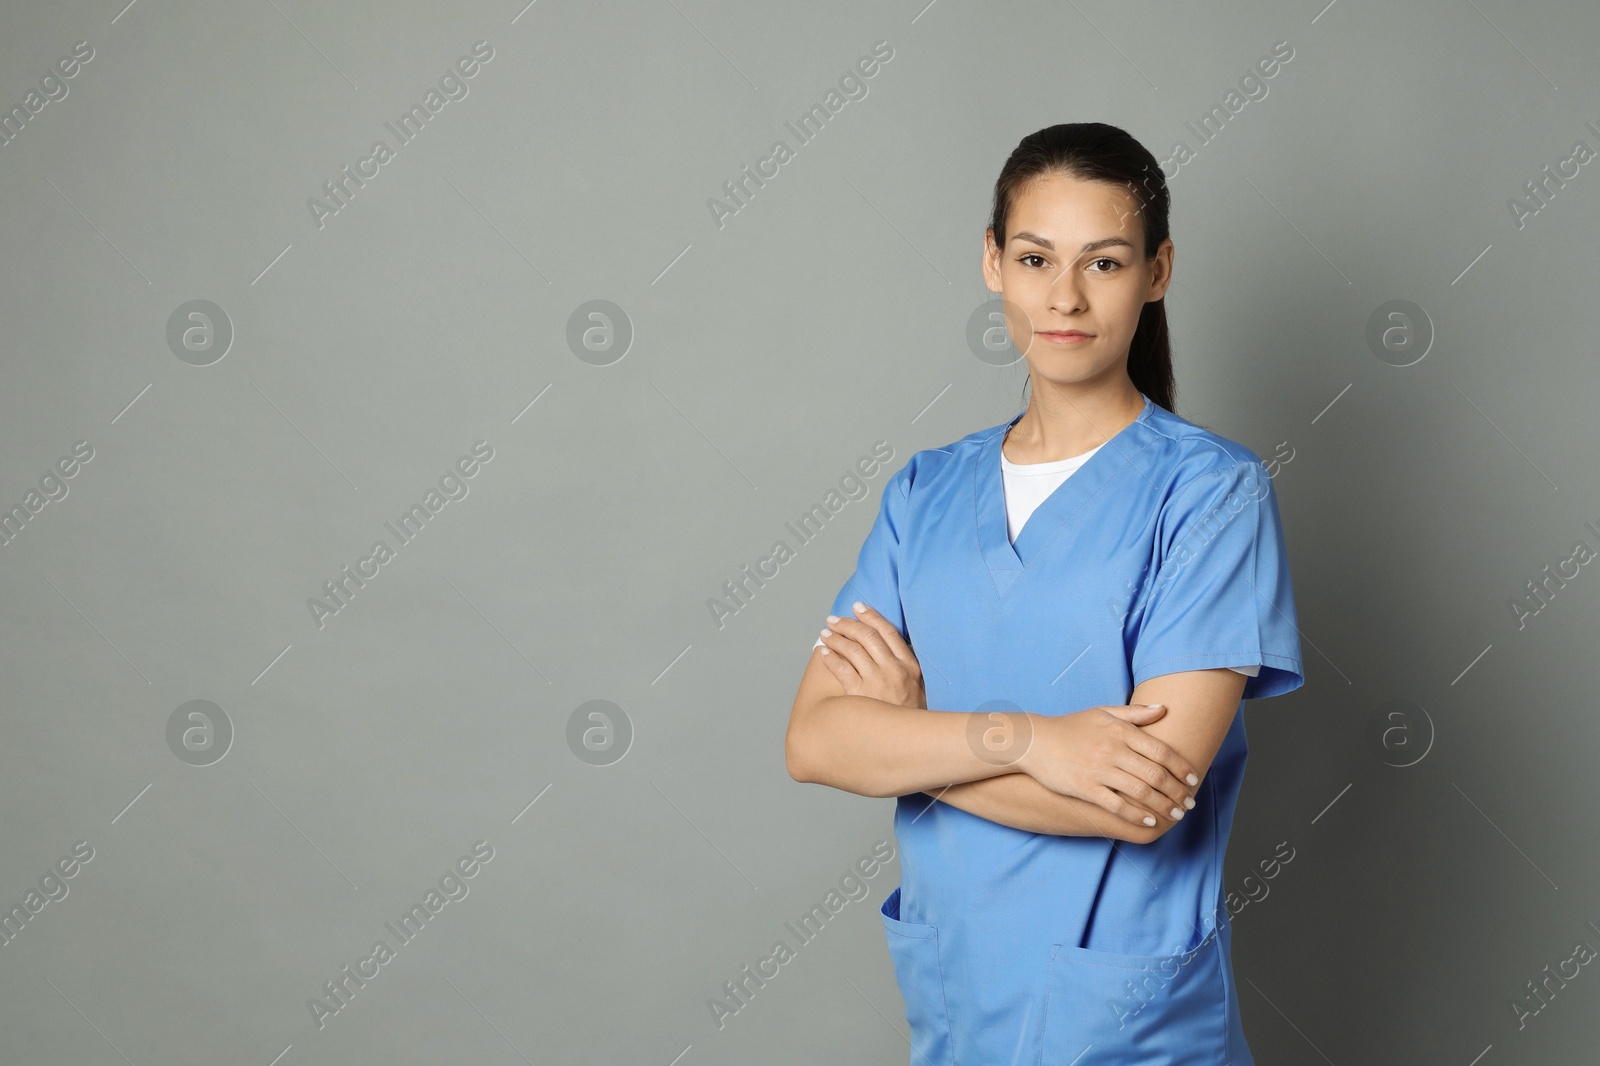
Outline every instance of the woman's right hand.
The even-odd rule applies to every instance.
[[[1062,716],[1028,715],[1032,725],[1031,739],[1016,766],[1053,791],[1095,804],[1134,825],[1155,826],[1155,814],[1174,820],[1193,807],[1195,786],[1186,784],[1186,779],[1200,780],[1192,765],[1171,746],[1140,728],[1160,719],[1167,712],[1163,705],[1097,706]]]

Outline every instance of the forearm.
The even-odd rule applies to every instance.
[[[1162,825],[1152,828],[1133,825],[1088,801],[1055,793],[1024,772],[1010,772],[991,778],[926,789],[928,795],[984,819],[1015,828],[1042,834],[1109,838],[1130,843],[1145,843],[1159,835]]]
[[[797,767],[796,779],[827,785],[864,796],[893,797],[942,787],[953,782],[971,782],[1013,773],[1013,768],[979,758],[968,739],[970,713],[907,708],[864,696],[841,695],[822,699],[807,709],[791,731],[789,747],[791,765]]]

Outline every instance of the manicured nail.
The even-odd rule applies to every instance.
[[[1159,709],[1164,708],[1164,704],[1158,703],[1153,704],[1147,704],[1146,706],[1151,709]]]
[[[820,631],[820,636],[824,637],[832,635],[831,630],[825,628]]]
[[[839,617],[831,615],[827,615],[825,619],[826,622],[830,624],[836,624],[840,619]]]
[[[868,608],[862,603],[858,601],[852,604],[853,609],[858,613],[865,611]]]
[[[1175,820],[1179,820],[1183,817],[1184,811],[1177,807],[1173,807],[1170,813],[1170,817]]]
[[[1143,819],[1143,823],[1148,826],[1154,826],[1156,823],[1154,816],[1146,815]]]
[[[1197,785],[1199,783],[1197,778],[1193,773],[1189,773],[1186,778],[1187,783],[1193,786]]]
[[[1193,797],[1184,797],[1184,804],[1187,809],[1193,809],[1195,806],[1195,801]]]

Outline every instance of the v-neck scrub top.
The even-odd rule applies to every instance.
[[[912,1034],[911,1066],[1180,1066],[1254,1066],[1240,1023],[1222,886],[1224,855],[1247,756],[1242,700],[1284,695],[1304,683],[1288,561],[1270,477],[1254,452],[1172,414],[1146,397],[1143,410],[1037,506],[1013,542],[1008,535],[1001,477],[1001,442],[1012,421],[915,454],[884,485],[879,513],[830,612],[845,617],[859,599],[897,626],[920,662],[929,708],[957,712],[1003,709],[1055,716],[1128,701],[1136,684],[1164,673],[1255,664],[1230,727],[1184,818],[1150,844],[1036,833],[989,821],[921,793],[898,797],[895,824],[903,873],[879,909]]]

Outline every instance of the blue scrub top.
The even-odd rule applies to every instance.
[[[1013,544],[1008,537],[1000,463],[1002,439],[1018,419],[915,454],[884,485],[879,513],[831,613],[847,617],[860,599],[898,627],[921,663],[929,708],[961,712],[1002,708],[1055,716],[1128,701],[1135,686],[1149,677],[1187,670],[1260,664],[1259,676],[1246,678],[1243,700],[1290,693],[1304,682],[1288,562],[1271,480],[1254,452],[1172,414],[1146,397],[1144,409],[1035,509]],[[880,909],[912,1033],[911,1066],[1132,1063],[1142,1066],[1254,1066],[1240,1026],[1222,881],[1224,855],[1247,756],[1242,702],[1186,816],[1151,845],[1028,832],[992,822],[920,793],[898,798],[895,821],[903,878]]]

